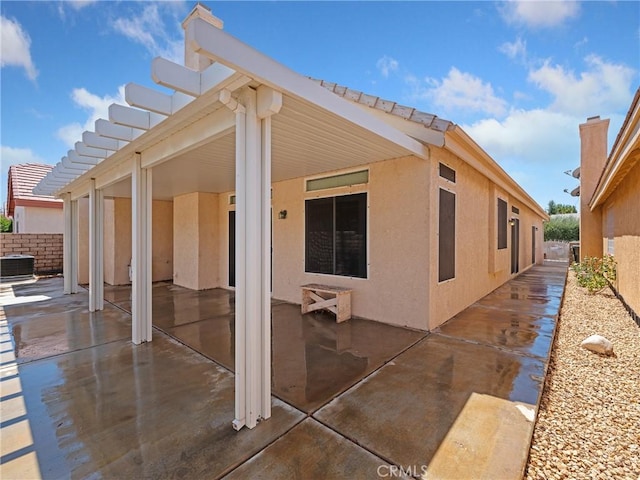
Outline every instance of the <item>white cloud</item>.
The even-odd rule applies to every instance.
[[[577,16],[580,12],[580,5],[575,1],[570,0],[556,1],[550,1],[512,0],[504,3],[498,7],[500,13],[504,20],[509,24],[513,24],[522,25],[533,28],[543,28],[560,26],[567,21]]]
[[[399,62],[393,58],[385,55],[376,62],[376,66],[379,71],[384,78],[388,78],[389,74],[398,70]]]
[[[485,83],[480,78],[468,73],[462,72],[453,66],[447,76],[441,80],[426,78],[423,83],[413,76],[406,76],[405,81],[413,90],[412,95],[414,99],[430,100],[434,106],[447,111],[461,110],[466,111],[481,112],[491,115],[501,116],[505,114],[507,105],[506,101],[496,96],[490,83]]]
[[[108,107],[113,103],[126,104],[124,97],[124,85],[119,87],[117,95],[106,95],[101,97],[90,92],[83,88],[77,88],[73,90],[71,96],[75,105],[85,110],[89,113],[87,120],[82,124],[76,122],[65,125],[57,130],[57,135],[69,148],[73,148],[76,142],[81,140],[82,133],[86,130],[93,131],[96,119],[103,118],[108,119]]]
[[[115,31],[142,45],[154,56],[161,56],[177,63],[183,61],[184,53],[183,35],[178,22],[175,22],[177,27],[173,33],[167,29],[161,15],[160,8],[166,5],[173,17],[179,13],[175,5],[170,5],[175,2],[166,2],[162,4],[152,3],[145,5],[141,13],[130,18],[121,17],[116,19],[113,24]]]
[[[19,148],[2,145],[0,148],[0,156],[2,160],[2,165],[3,171],[8,169],[10,165],[25,163],[48,163],[41,157],[28,148]]]
[[[554,99],[549,108],[554,111],[583,117],[600,114],[606,114],[610,112],[626,108],[630,102],[632,95],[631,86],[635,73],[632,68],[619,64],[608,63],[596,55],[590,55],[584,59],[588,69],[577,76],[572,72],[559,65],[553,65],[547,61],[540,68],[529,71],[529,79],[539,88],[551,94]]]
[[[24,68],[29,79],[33,81],[37,78],[38,72],[32,60],[30,50],[31,40],[28,34],[17,21],[2,16],[0,20],[1,44],[0,63],[1,67],[10,66],[16,66]]]
[[[71,8],[75,10],[80,10],[86,7],[95,3],[97,3],[97,0],[66,0],[64,3]]]
[[[499,51],[503,53],[511,59],[519,59],[526,62],[527,52],[526,41],[523,41],[519,36],[513,43],[507,42],[504,43],[499,47]]]
[[[585,120],[574,116],[540,109],[533,110],[512,110],[505,119],[500,121],[496,119],[484,119],[468,126],[463,126],[464,130],[473,138],[494,158],[517,158],[527,163],[555,163],[569,158],[574,160],[578,142],[577,125]]]

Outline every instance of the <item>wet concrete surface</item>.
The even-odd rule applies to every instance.
[[[330,313],[300,314],[300,306],[274,301],[272,307],[273,417],[253,430],[233,431],[234,292],[217,289],[197,293],[165,282],[154,285],[154,325],[153,343],[135,346],[130,343],[130,287],[107,287],[105,311],[90,315],[87,292],[62,296],[62,279],[44,280],[30,286],[15,286],[8,297],[4,286],[0,295],[2,349],[15,356],[2,369],[2,437],[15,439],[15,447],[3,441],[1,477],[10,478],[40,470],[42,477],[166,478],[378,478],[401,466],[419,475],[433,462],[434,476],[438,471],[451,475],[449,458],[466,459],[466,470],[481,475],[490,472],[517,471],[526,459],[533,424],[528,412],[536,412],[566,277],[566,263],[536,267],[507,283],[430,334],[359,319],[337,324]],[[493,470],[496,454],[511,469]],[[488,416],[499,421],[483,422],[467,420]],[[24,459],[37,459],[35,465],[25,466]]]
[[[225,477],[225,480],[264,479],[335,479],[378,478],[390,471],[388,463],[312,419],[306,419],[283,437]]]

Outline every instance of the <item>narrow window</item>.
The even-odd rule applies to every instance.
[[[456,182],[456,171],[442,163],[439,163],[439,176],[451,182],[454,183]]]
[[[367,170],[353,172],[335,175],[333,176],[307,180],[306,183],[306,191],[310,192],[320,190],[333,188],[363,184],[367,184],[369,179],[369,171]]]
[[[519,208],[518,208],[514,206],[512,206],[512,210],[511,208],[512,213],[517,214],[519,214]]]
[[[367,215],[367,193],[317,199],[305,200],[305,233],[306,237],[305,254],[305,271],[311,273],[318,273],[365,278],[367,274],[367,251],[366,247]]]
[[[439,236],[438,240],[439,244],[439,281],[441,282],[455,277],[455,194],[443,189],[439,189]]]
[[[498,228],[497,249],[507,249],[507,202],[499,198],[498,197],[497,208],[498,220],[497,224]]]

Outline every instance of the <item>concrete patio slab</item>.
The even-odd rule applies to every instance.
[[[545,364],[542,360],[507,353],[494,348],[432,334],[316,413],[315,417],[348,438],[354,439],[365,448],[397,465],[427,467],[464,408],[472,394],[482,394],[528,405],[531,409],[535,408],[541,393]],[[529,438],[514,438],[513,441],[524,442],[528,451]],[[496,441],[478,432],[488,443]],[[532,419],[529,427],[534,428]]]
[[[306,419],[288,433],[225,477],[225,480],[240,479],[298,479],[378,478],[390,475],[391,465],[312,419]],[[404,475],[393,475],[393,478],[408,478]]]
[[[218,477],[236,467],[279,437],[304,417],[302,413],[276,399],[273,403],[273,417],[256,429],[236,432],[230,427],[234,416],[234,380],[232,374],[193,351],[158,333],[153,342],[136,347],[128,341],[121,341],[32,362],[19,367],[22,395],[26,408],[24,416],[28,421],[40,472],[43,478],[85,477],[134,478],[185,477],[192,478]],[[20,478],[23,473],[12,469],[10,461],[3,465],[3,478]]]
[[[107,303],[103,312],[89,314],[87,292],[64,296],[60,277],[0,288],[0,328],[2,435],[0,470],[2,478],[75,477],[148,478],[180,477],[199,478],[327,478],[396,478],[419,477],[427,470],[429,478],[520,478],[527,456],[566,275],[566,265],[543,265],[531,269],[488,295],[430,334],[359,319],[337,324],[332,315],[318,312],[302,316],[298,305],[272,301],[273,416],[255,429],[236,432],[230,427],[234,414],[234,292],[219,289],[196,292],[164,282],[154,285],[154,341],[137,347],[130,343],[129,287],[108,287],[106,296],[118,307]]]

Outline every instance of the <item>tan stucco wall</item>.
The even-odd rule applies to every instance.
[[[272,197],[273,239],[273,297],[296,303],[301,301],[300,286],[309,283],[320,283],[353,288],[352,313],[356,316],[422,329],[434,328],[511,278],[511,238],[509,229],[507,249],[497,251],[497,196],[507,201],[509,217],[514,216],[520,219],[520,274],[532,265],[532,226],[537,226],[536,263],[543,263],[542,218],[494,185],[484,176],[445,150],[433,149],[430,161],[410,157],[369,164],[369,184],[305,193],[305,178],[274,183]],[[369,276],[365,279],[305,273],[305,220],[304,199],[362,192],[368,192],[368,248]],[[438,184],[456,193],[456,278],[438,285]],[[229,201],[230,191],[219,196],[217,231],[219,235],[217,250],[220,259],[218,274],[223,286],[229,286],[228,267],[228,211],[236,209]],[[443,162],[456,170],[456,184],[452,185],[439,177],[438,162]],[[278,219],[280,210],[287,210],[287,219]],[[511,213],[512,205],[520,209],[519,215]]]
[[[129,266],[132,255],[132,207],[130,198],[117,197],[105,199],[104,214],[104,272],[105,282],[112,285],[122,285],[129,284]],[[173,272],[173,205],[171,201],[154,200],[152,206],[152,281],[171,280]]]
[[[130,198],[118,197],[104,199],[104,278],[106,283],[113,285],[124,285],[130,283],[128,270],[132,254],[132,210]],[[152,281],[171,280],[173,273],[173,202],[169,201],[154,200],[152,206]],[[79,218],[78,229],[78,276],[80,284],[87,284],[89,280],[88,273],[88,255],[89,249],[88,236],[88,197],[78,200],[78,214]]]
[[[219,267],[219,243],[222,233],[219,229],[219,212],[218,208],[219,194],[195,192],[175,197],[173,203],[173,279],[175,284],[197,290],[213,288],[220,286]]]
[[[18,226],[14,229],[14,233],[64,233],[64,218],[62,208],[53,208],[16,206],[14,213],[14,223]]]
[[[632,169],[605,202],[601,208],[603,213],[603,234],[602,242],[604,252],[607,252],[607,244],[608,226],[613,226],[614,250],[613,254],[617,262],[617,289],[626,302],[638,315],[640,312],[640,161]]]
[[[306,194],[303,178],[273,184],[273,297],[297,303],[301,301],[300,286],[309,283],[322,283],[353,288],[352,311],[353,315],[426,330],[428,291],[426,287],[429,269],[428,249],[423,248],[429,236],[429,225],[426,206],[428,201],[429,183],[429,162],[411,157],[370,164],[368,186],[343,187]],[[305,199],[354,193],[368,191],[368,250],[369,272],[367,279],[305,273],[304,240],[305,225],[304,203]],[[280,210],[287,210],[287,219],[277,219]]]
[[[152,206],[152,273],[153,281],[171,280],[173,275],[173,202],[169,201],[154,200]]]
[[[543,261],[542,219],[530,209],[514,199],[507,192],[493,184],[489,179],[449,152],[443,149],[432,148],[431,178],[436,179],[431,190],[429,206],[434,232],[437,228],[439,210],[438,199],[440,187],[456,193],[456,245],[455,278],[438,283],[438,234],[430,236],[430,248],[433,267],[430,271],[429,281],[431,301],[429,305],[429,329],[435,328],[512,277],[511,270],[511,229],[507,228],[507,249],[497,249],[497,198],[507,201],[507,218],[519,218],[519,274],[532,266],[532,226],[538,227],[536,241],[536,264]],[[456,171],[456,183],[452,184],[439,176],[438,167],[440,161]],[[514,206],[520,210],[518,214],[511,212]]]
[[[592,119],[579,126],[581,145],[580,174],[580,257],[601,257],[603,253],[601,240],[602,236],[602,224],[601,209],[592,212],[588,207],[607,158],[607,132],[609,124],[609,120]]]

